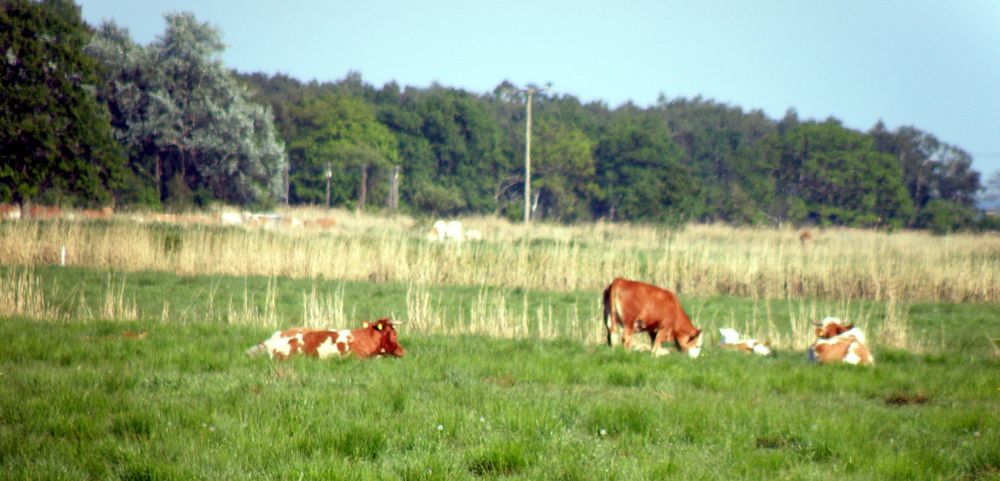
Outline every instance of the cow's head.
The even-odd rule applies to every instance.
[[[397,332],[392,322],[387,318],[382,318],[375,322],[368,325],[368,329],[372,330],[379,338],[378,354],[390,355],[396,357],[401,357],[405,355],[405,349],[399,344]]]
[[[813,325],[816,327],[815,332],[817,338],[826,339],[837,336],[852,329],[855,325],[851,324],[847,324],[845,319],[843,322],[839,318],[828,317]]]
[[[705,336],[701,336],[701,329],[695,329],[694,333],[678,335],[676,338],[678,349],[688,354],[690,358],[695,358],[699,357],[701,351],[703,338]]]

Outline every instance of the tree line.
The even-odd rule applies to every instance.
[[[0,200],[75,205],[139,205],[156,209],[185,209],[219,201],[258,209],[282,203],[376,209],[395,208],[417,215],[489,214],[519,219],[528,201],[534,219],[566,223],[596,219],[664,223],[715,221],[749,225],[782,223],[887,227],[926,227],[946,231],[985,223],[974,207],[980,180],[969,153],[914,127],[887,128],[880,122],[866,132],[846,127],[836,119],[802,119],[791,109],[781,119],[701,98],[661,98],[646,108],[629,103],[614,107],[544,90],[533,97],[531,199],[524,199],[525,89],[504,81],[491,92],[479,93],[438,85],[402,88],[395,81],[376,88],[354,72],[335,82],[306,82],[281,74],[241,73],[228,70],[218,58],[223,50],[220,31],[186,13],[166,15],[166,31],[147,46],[135,44],[127,31],[110,22],[91,28],[80,19],[79,8],[69,0],[5,0],[0,15],[3,115],[0,119]]]

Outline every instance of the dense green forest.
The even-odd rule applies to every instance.
[[[219,201],[261,210],[283,203],[374,209],[396,208],[390,187],[398,181],[398,209],[416,215],[490,214],[517,219],[524,213],[525,87],[503,81],[491,92],[479,93],[443,86],[370,85],[355,71],[334,82],[303,81],[283,75],[232,72],[221,63],[221,32],[186,13],[168,14],[166,30],[148,45],[137,45],[126,30],[110,23],[90,27],[81,20],[78,6],[68,0],[3,0],[0,9],[0,94],[0,201],[86,206],[115,204],[117,208],[187,209]],[[981,186],[969,153],[912,126],[890,130],[880,122],[867,132],[849,128],[836,119],[801,119],[792,108],[780,119],[702,98],[661,98],[650,107],[627,104],[615,107],[545,90],[534,95],[532,121],[532,216],[540,221],[569,222],[598,219],[643,222],[721,221],[736,224],[808,224],[888,227],[929,227],[943,231],[989,225],[993,220],[977,214],[974,199]]]

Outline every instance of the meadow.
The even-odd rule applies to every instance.
[[[1000,479],[1000,359],[990,339],[1000,335],[995,264],[1000,252],[996,238],[832,230],[819,232],[813,245],[802,246],[795,231],[699,226],[670,230],[639,226],[580,226],[540,226],[527,235],[521,227],[484,219],[466,221],[484,232],[485,241],[457,245],[424,240],[425,224],[410,219],[342,216],[335,231],[261,231],[236,228],[140,224],[133,221],[0,223],[0,461],[3,479]],[[676,289],[693,319],[710,337],[701,359],[624,352],[601,344],[599,292],[614,274],[653,280]],[[275,362],[243,353],[278,327],[301,324],[345,326],[386,315],[403,320],[399,337],[409,353],[402,359]],[[847,316],[868,331],[878,363],[872,368],[811,365],[804,358],[811,322],[827,315]],[[751,357],[714,348],[723,325],[773,342],[778,354],[771,358]],[[65,244],[68,266],[56,265]],[[826,278],[809,281],[813,268]]]

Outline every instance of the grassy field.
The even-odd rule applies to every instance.
[[[5,479],[778,479],[939,479],[1000,480],[1000,356],[990,339],[1000,337],[1000,305],[996,304],[999,249],[993,237],[831,231],[819,233],[814,245],[801,247],[794,232],[694,226],[678,232],[624,225],[625,236],[614,236],[608,226],[542,227],[527,237],[515,225],[470,222],[487,236],[487,241],[447,246],[425,241],[418,221],[344,217],[337,232],[254,231],[208,226],[51,222],[0,223],[0,412],[0,478]],[[682,304],[709,337],[701,359],[626,352],[601,345],[600,292],[617,264],[625,275],[679,287]],[[399,336],[409,355],[402,359],[276,362],[243,354],[277,328],[305,324],[343,327],[387,315],[406,321]],[[872,368],[812,365],[804,359],[812,322],[828,315],[849,318],[867,331],[878,363]],[[773,343],[778,351],[771,359],[718,350],[717,328],[728,326]],[[55,266],[62,244],[70,253],[67,267]]]
[[[259,328],[212,323],[173,324],[93,321],[84,323],[5,319],[0,325],[5,342],[0,345],[0,463],[6,479],[590,479],[1000,479],[1000,421],[997,416],[1000,376],[996,358],[954,351],[921,355],[882,349],[875,369],[808,365],[801,352],[783,352],[769,360],[710,349],[696,362],[678,355],[659,358],[570,341],[519,340],[472,336],[402,335],[409,355],[402,359],[319,362],[304,358],[281,363],[242,354],[267,333]],[[120,335],[146,328],[141,341]]]
[[[660,358],[608,349],[597,342],[600,322],[594,292],[531,292],[528,310],[547,305],[552,317],[529,316],[527,331],[478,331],[469,319],[476,307],[461,300],[480,296],[480,287],[445,286],[424,292],[438,307],[421,308],[429,320],[400,327],[408,357],[363,362],[298,359],[282,363],[244,356],[244,350],[269,335],[273,327],[301,323],[308,311],[348,311],[345,318],[373,318],[390,311],[407,318],[415,288],[402,284],[257,277],[185,276],[153,272],[114,273],[84,268],[39,267],[27,273],[17,267],[2,270],[8,285],[20,283],[23,305],[42,310],[0,317],[0,414],[0,466],[6,479],[699,479],[1000,479],[1000,363],[985,334],[1000,331],[1000,308],[987,304],[914,303],[907,306],[908,328],[922,347],[919,354],[876,344],[876,368],[809,365],[802,350],[784,348],[773,358],[750,357],[709,347],[698,361],[675,355]],[[719,296],[682,299],[701,313],[699,325],[720,325],[732,318],[748,318],[765,309],[759,301]],[[870,330],[878,330],[883,304],[789,301],[769,302],[774,322],[780,326],[798,311],[850,309],[869,316]],[[511,288],[494,294],[518,305],[526,292]],[[537,338],[547,321],[562,332]],[[122,335],[147,331],[142,340]],[[445,307],[452,314],[427,314]]]
[[[431,225],[408,218],[359,217],[336,210],[337,226],[331,230],[290,229],[254,229],[198,224],[189,226],[137,221],[140,217],[119,217],[111,222],[0,222],[0,257],[6,265],[31,266],[57,264],[65,247],[67,265],[130,271],[158,270],[186,274],[259,275],[301,278],[399,282],[422,285],[468,285],[568,291],[601,289],[616,276],[641,279],[686,294],[701,296],[727,295],[760,299],[816,297],[825,299],[936,300],[955,302],[1000,302],[1000,236],[959,234],[939,238],[923,232],[883,232],[852,229],[817,230],[811,243],[800,244],[798,230],[737,228],[720,225],[692,225],[678,229],[623,224],[539,225],[531,229],[494,219],[467,219],[466,225],[481,230],[484,240],[460,244],[427,242],[425,235]],[[292,213],[305,217],[309,211]]]

